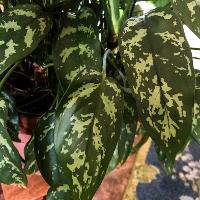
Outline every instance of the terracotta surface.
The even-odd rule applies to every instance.
[[[28,176],[28,184],[27,188],[23,188],[18,186],[19,185],[8,185],[2,184],[2,187],[5,200],[42,200],[44,195],[46,194],[48,190],[48,186],[39,173],[38,173],[30,176]],[[24,132],[20,131],[19,134],[19,138],[21,139],[21,143],[18,143],[14,142],[14,144],[18,150],[21,156],[24,158],[24,149],[26,142],[30,139],[30,135],[24,134]]]
[[[120,167],[118,167],[106,176],[99,189],[93,199],[94,200],[122,200],[126,187],[128,183],[128,179],[131,173],[133,166],[134,161],[135,159],[135,155],[131,155],[124,164]]]
[[[2,184],[2,187],[4,195],[5,200],[42,200],[44,195],[45,194],[46,194],[48,190],[48,186],[45,182],[40,175],[35,174],[28,177],[28,187],[25,189],[20,187],[16,185],[12,185],[10,186]]]
[[[123,166],[120,166],[106,176],[103,181],[99,189],[95,195],[93,199],[94,200],[122,200],[123,195],[127,185],[129,176],[130,176],[133,165],[136,156],[132,155],[131,154]],[[12,185],[8,186],[9,185],[2,184],[3,193],[4,193],[5,200],[42,200],[43,198],[46,194],[48,190],[48,186],[39,173],[38,173],[28,177],[28,186],[25,190],[25,188],[20,188],[20,187],[16,185]],[[24,128],[22,128],[19,134],[20,140],[21,138],[21,143],[14,143],[19,152],[24,159],[24,147],[26,143],[30,138],[30,135],[25,134],[25,129],[27,130],[26,124],[26,120],[23,121]],[[0,200],[4,200],[2,199],[0,195]]]

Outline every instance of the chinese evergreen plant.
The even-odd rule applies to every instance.
[[[157,5],[161,6],[143,16],[136,12],[136,0],[9,0],[1,0],[0,27],[0,143],[0,182],[7,184],[16,184],[27,185],[26,175],[34,172],[39,169],[44,179],[50,186],[46,199],[51,200],[91,200],[107,171],[110,161],[114,159],[115,165],[123,163],[131,152],[137,150],[150,136],[154,141],[158,156],[165,169],[170,172],[174,164],[176,155],[182,152],[189,141],[193,138],[200,143],[200,72],[193,69],[192,54],[183,30],[184,23],[200,38],[200,0],[189,0],[155,1]],[[16,92],[10,85],[10,81],[15,80],[13,84],[21,83],[25,88],[22,76],[15,77],[14,74],[23,74],[25,78],[35,81],[34,89],[40,87],[51,92],[51,98],[47,98],[45,104],[30,108],[31,102],[26,102],[30,109],[38,111],[43,114],[39,119],[33,135],[25,148],[25,167],[21,165],[22,160],[12,141],[18,141],[19,119],[18,114],[22,109],[16,103]],[[143,131],[141,142],[132,150],[132,144],[134,136],[141,131],[140,126]],[[39,95],[34,101],[44,98]],[[35,89],[28,92],[31,97]]]

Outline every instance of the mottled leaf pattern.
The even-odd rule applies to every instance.
[[[112,171],[118,164],[123,164],[126,160],[128,156],[129,156],[131,152],[135,134],[136,133],[137,115],[136,103],[135,100],[132,95],[127,92],[124,91],[124,110],[122,127],[118,143],[114,152],[107,171],[108,172]]]
[[[1,147],[0,156],[0,182],[8,184],[17,183],[24,185],[26,185],[27,181],[26,177],[23,173],[21,166],[21,162],[19,154],[14,146],[8,133],[6,124],[8,117],[8,104],[4,99],[0,98],[0,149]]]
[[[174,166],[175,160],[173,159],[168,158],[168,155],[167,157],[165,152],[163,152],[156,144],[154,145],[158,158],[158,159],[165,171],[166,172],[169,174],[171,174]]]
[[[30,174],[31,174],[35,173],[38,169],[36,158],[35,159],[34,144],[35,136],[33,135],[29,141],[27,143],[24,149],[25,159],[25,164],[24,169],[25,173],[29,175]]]
[[[40,5],[44,6],[44,7],[52,9],[62,5],[68,8],[70,8],[77,5],[77,3],[81,0],[42,0],[44,1],[38,0],[33,0],[34,2],[39,4]]]
[[[46,182],[50,185],[54,185],[63,184],[64,182],[62,171],[58,163],[54,144],[54,138],[55,118],[55,113],[51,111],[44,114],[39,121],[35,131],[35,139],[34,144],[35,154],[39,169],[42,175]]]
[[[192,131],[192,135],[195,140],[200,144],[200,72],[199,70],[195,70],[195,78],[196,82],[195,89],[195,96],[194,111],[193,118]]]
[[[98,29],[97,28],[97,22],[95,14],[91,9],[87,8],[83,8],[78,16],[74,18],[65,15],[63,18],[64,24],[61,32],[56,43],[53,53],[54,57],[55,69],[57,76],[64,90],[66,89],[69,83],[79,72],[85,68],[95,68],[100,69],[102,65],[101,60],[101,55]]]
[[[70,189],[68,185],[60,185],[62,186],[58,186],[52,187],[50,188],[47,194],[46,200],[67,200],[65,199],[69,200],[73,200],[70,193]]]
[[[73,196],[72,199],[82,199],[87,200],[91,199],[101,182],[106,172],[110,160],[117,143],[120,133],[123,110],[123,98],[122,93],[119,87],[112,78],[106,78],[99,72],[92,70],[84,70],[79,76],[78,82],[83,82],[86,80],[85,84],[77,84],[76,80],[74,82],[64,95],[60,103],[56,112],[55,144],[55,146],[59,161],[68,180],[68,185]],[[90,75],[94,74],[96,72],[96,82],[89,81]]]
[[[171,159],[175,159],[176,154],[182,150],[186,143],[191,130],[192,110],[194,99],[194,75],[192,67],[192,62],[191,53],[180,22],[173,12],[166,8],[158,9],[148,14],[145,20],[132,18],[127,21],[122,31],[120,43],[120,49],[128,80],[137,101],[137,106],[140,118],[145,128],[157,144],[162,151],[166,152],[166,155]]]
[[[1,90],[0,93],[0,97],[7,101],[8,103],[8,115],[7,126],[7,130],[12,140],[15,141],[19,142],[20,140],[18,136],[19,126],[19,118],[15,103],[15,101],[13,97],[7,91]]]
[[[47,14],[42,11],[39,6],[29,4],[25,5],[20,5],[13,8],[13,10],[6,11],[0,15],[0,73],[4,72],[5,70],[17,61],[23,58],[29,54],[33,51],[48,32],[51,27],[51,19],[47,15]]]
[[[200,4],[200,0],[173,0],[173,8],[174,10],[180,17],[187,26],[200,38]]]
[[[124,111],[123,120],[122,129],[119,141],[118,142],[118,149],[119,161],[120,163],[124,163],[131,152],[135,134],[136,133],[137,121],[138,116],[137,115],[137,111],[135,99],[131,96],[133,95],[126,92],[124,92]]]

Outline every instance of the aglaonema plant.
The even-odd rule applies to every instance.
[[[154,142],[156,150],[161,163],[168,172],[172,170],[177,154],[181,153],[192,137],[200,143],[200,103],[199,89],[200,72],[193,69],[192,54],[183,30],[184,23],[200,38],[200,1],[190,0],[154,1],[159,5],[164,6],[155,9],[144,15],[139,16],[135,9],[137,1],[125,0],[58,0],[50,1],[26,0],[0,1],[0,78],[0,182],[7,184],[16,184],[27,185],[26,175],[39,170],[44,179],[50,186],[46,199],[51,200],[91,200],[108,170],[120,163],[124,163],[130,153],[137,150],[150,136]],[[41,115],[30,140],[25,147],[25,164],[23,168],[21,164],[22,160],[11,140],[18,141],[19,121],[18,112],[37,111]],[[14,90],[12,85],[22,84],[25,88],[25,79],[31,82],[30,90],[25,100],[20,100],[19,90]],[[34,96],[35,92],[39,88],[51,94],[51,98],[47,98],[44,108],[39,104],[33,104],[46,97],[40,95]],[[140,144],[132,148],[134,136],[140,131],[142,126],[142,138]],[[33,96],[34,100],[30,100],[29,96]]]

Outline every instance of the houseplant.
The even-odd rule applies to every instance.
[[[186,24],[196,35],[200,37],[200,6],[199,1],[191,0],[173,0],[163,7],[157,8],[143,17],[128,18],[138,15],[134,12],[136,1],[104,0],[47,0],[43,1],[35,0],[4,0],[1,4],[0,25],[0,69],[1,79],[0,86],[1,90],[0,109],[0,147],[0,179],[2,183],[10,184],[15,183],[26,185],[27,181],[25,174],[34,172],[38,167],[43,177],[50,186],[46,199],[91,199],[104,177],[114,151],[117,152],[117,162],[124,162],[131,151],[132,140],[136,132],[137,121],[144,126],[143,143],[149,136],[154,140],[159,158],[166,170],[170,172],[174,164],[176,155],[182,151],[191,138],[195,138],[199,143],[199,84],[200,72],[193,70],[191,50],[184,35],[182,24]],[[17,111],[24,112],[35,112],[42,115],[35,129],[34,134],[25,149],[26,158],[23,170],[20,157],[11,140],[18,140],[17,134],[19,125]],[[23,92],[20,96],[16,86],[22,78],[31,81],[28,94]],[[26,99],[22,101],[21,109],[15,105],[15,101],[19,101],[25,95]],[[41,99],[46,101],[41,104],[33,104]],[[20,85],[26,88],[26,83],[22,81]],[[43,96],[47,90],[48,99]],[[37,99],[27,100],[27,96]]]

